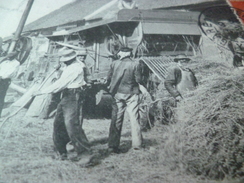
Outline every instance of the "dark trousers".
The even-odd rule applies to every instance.
[[[4,101],[7,91],[9,87],[10,83],[11,80],[9,79],[0,79],[0,118],[1,116],[2,110],[4,106]]]
[[[65,91],[59,104],[58,103],[57,112],[54,121],[53,136],[54,144],[57,150],[60,154],[67,153],[66,146],[69,141],[71,141],[74,146],[76,152],[79,154],[87,150],[89,150],[89,143],[84,131],[82,128],[82,118],[80,115],[82,110],[82,106],[84,97],[84,92],[78,91],[80,92],[74,91],[77,89],[71,89]]]

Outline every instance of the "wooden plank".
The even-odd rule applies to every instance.
[[[134,10],[127,9],[123,9],[118,12],[118,16],[117,20],[120,21],[139,21],[143,20],[143,22],[150,22],[148,21],[155,22],[161,21],[174,22],[179,22],[187,24],[188,23],[192,22],[197,23],[199,14],[198,12],[185,12],[170,10],[163,10],[165,11],[157,10],[150,10],[132,9]]]

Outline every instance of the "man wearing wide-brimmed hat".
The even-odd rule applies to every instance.
[[[142,136],[139,121],[139,95],[140,93],[139,88],[139,84],[142,80],[141,77],[141,73],[139,67],[139,63],[131,58],[132,54],[132,48],[124,47],[119,51],[118,56],[121,58],[112,62],[108,75],[106,84],[113,98],[112,109],[112,116],[110,128],[108,141],[109,151],[117,153],[119,152],[119,148],[122,126],[124,118],[125,111],[127,110],[129,119],[131,124],[132,142],[132,147],[135,149],[140,149],[142,145]]]
[[[20,63],[16,58],[18,53],[16,52],[12,52],[8,54],[0,61],[0,117],[4,104],[4,100],[8,89],[12,78],[14,78],[17,74],[20,64]]]
[[[80,124],[82,123],[79,118],[80,116],[80,107],[82,106],[84,94],[84,88],[87,84],[86,79],[84,76],[84,72],[85,64],[79,58],[79,56],[86,56],[86,52],[81,52],[77,54],[74,50],[63,50],[62,57],[61,55],[60,61],[66,65],[59,79],[54,82],[53,84],[39,92],[38,94],[51,93],[56,93],[62,91],[62,98],[57,108],[57,112],[54,121],[54,127],[53,136],[54,144],[56,148],[59,153],[62,160],[68,159],[67,155],[67,151],[66,147],[67,143],[71,141],[77,154],[78,155],[71,160],[79,160],[81,156],[85,151],[88,152],[90,151],[89,143],[87,138]]]

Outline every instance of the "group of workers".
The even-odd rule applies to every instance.
[[[70,50],[65,50],[60,58],[60,62],[62,62],[66,65],[59,79],[54,82],[54,83],[35,94],[35,95],[62,92],[62,98],[58,105],[53,128],[53,139],[56,150],[58,151],[62,160],[70,159],[73,161],[77,161],[81,159],[83,154],[88,152],[92,154],[89,142],[82,127],[82,117],[79,116],[82,112],[82,106],[84,99],[84,95],[87,85],[91,84],[87,73],[87,69],[84,61],[87,55],[86,50],[80,51],[79,52],[69,49]],[[128,116],[131,123],[132,142],[132,146],[136,151],[142,147],[142,137],[139,120],[139,93],[140,95],[139,85],[142,81],[142,77],[138,63],[132,59],[132,49],[127,47],[123,47],[118,54],[119,59],[112,62],[107,78],[103,83],[103,88],[109,92],[113,98],[112,107],[111,123],[109,132],[108,145],[108,153],[119,153],[119,149],[122,126],[126,109],[128,112]],[[75,151],[77,154],[75,157],[69,158],[66,146],[70,141],[74,147]]]
[[[59,154],[60,160],[66,160],[79,161],[84,153],[92,154],[90,144],[82,127],[83,116],[82,115],[83,103],[85,99],[85,92],[86,88],[91,86],[91,81],[84,61],[85,61],[87,54],[86,49],[78,51],[70,49],[65,49],[60,57],[60,63],[64,64],[63,70],[61,76],[53,83],[49,86],[35,93],[34,96],[45,94],[53,94],[61,91],[61,100],[58,104],[53,126],[53,139],[55,147]],[[118,53],[118,59],[113,61],[112,62],[106,79],[102,84],[104,88],[112,97],[112,111],[108,142],[108,153],[120,153],[120,148],[119,150],[122,127],[126,110],[131,124],[132,149],[137,151],[143,148],[143,140],[139,114],[140,98],[141,91],[139,86],[143,85],[142,78],[142,74],[139,62],[132,58],[132,49],[127,47],[122,47]],[[197,82],[196,78],[191,70],[184,68],[180,63],[182,62],[175,60],[179,63],[169,70],[168,77],[164,80],[165,86],[168,91],[176,100],[180,100],[184,97],[182,94],[184,90],[191,90],[197,86]],[[10,80],[3,76],[4,62],[11,62],[15,67],[10,68],[15,69],[20,65],[13,61],[14,57],[8,56],[6,60],[1,63],[0,68],[0,77],[1,97],[3,97],[3,93],[6,93]],[[76,153],[75,157],[69,158],[66,146],[70,141],[73,146]],[[0,100],[0,110],[3,106],[3,100]],[[6,86],[5,88],[1,86]]]

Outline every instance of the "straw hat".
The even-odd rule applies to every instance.
[[[84,49],[85,50],[80,50],[76,52],[77,56],[79,55],[86,56],[87,55],[87,51]]]
[[[64,50],[64,53],[63,51],[62,55],[60,59],[60,62],[64,62],[69,61],[73,59],[77,56],[76,52],[73,50]]]

